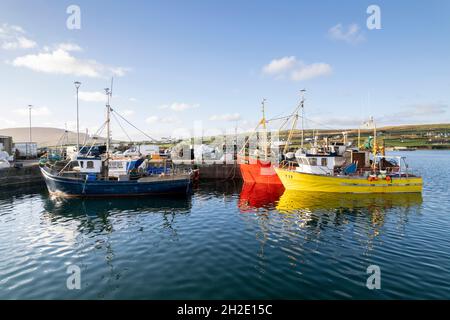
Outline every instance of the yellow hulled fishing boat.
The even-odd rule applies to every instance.
[[[298,167],[289,166],[275,169],[286,190],[308,191],[321,192],[348,193],[408,193],[421,192],[423,183],[422,178],[411,174],[385,174],[375,175],[369,174],[368,176],[362,175],[329,175],[309,173],[297,171]]]
[[[361,149],[358,142],[358,147],[352,147],[345,138],[343,143],[326,144],[320,146],[315,143],[308,151],[302,148],[295,152],[295,161],[285,161],[275,170],[286,190],[341,193],[416,193],[422,191],[423,182],[421,177],[413,174],[407,165],[405,157],[385,155],[384,149],[376,145],[376,129],[374,129],[374,135],[366,148]],[[371,119],[371,124],[375,127]]]

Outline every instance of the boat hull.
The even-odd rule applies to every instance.
[[[116,197],[139,196],[157,195],[166,194],[186,194],[190,192],[191,181],[189,177],[177,179],[166,179],[140,182],[136,180],[132,181],[105,181],[101,180],[91,181],[85,181],[78,179],[56,176],[48,172],[43,168],[40,168],[50,194],[62,197]]]
[[[267,184],[282,185],[282,183],[274,169],[274,165],[269,161],[263,161],[253,158],[241,157],[237,160],[239,160],[239,166],[242,177],[245,183],[252,184],[256,183],[261,184]]]
[[[280,168],[275,168],[278,175],[284,186],[288,190],[322,192],[345,193],[418,193],[422,192],[422,178],[418,177],[393,177],[390,182],[385,180],[369,181],[367,179],[358,177],[346,177],[326,176],[311,174],[297,172]]]

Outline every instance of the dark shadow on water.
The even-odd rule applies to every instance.
[[[46,186],[44,182],[38,182],[31,184],[26,184],[7,186],[0,186],[0,201],[10,200],[16,197],[20,197],[34,195],[41,195],[43,196],[47,194],[47,190]]]
[[[191,196],[187,196],[171,197],[167,196],[165,197],[114,198],[94,199],[54,199],[47,197],[44,207],[47,211],[56,215],[77,217],[75,216],[88,216],[92,217],[118,213],[137,213],[164,212],[169,211],[175,213],[185,213],[189,211],[191,207]]]
[[[198,194],[203,195],[207,194],[212,195],[238,195],[242,187],[242,180],[235,179],[233,180],[201,180],[197,186],[193,190],[194,194]]]
[[[44,206],[45,212],[42,218],[47,219],[56,224],[62,221],[73,220],[78,222],[77,230],[81,233],[86,234],[108,234],[114,232],[116,223],[117,225],[122,220],[129,220],[133,222],[138,231],[144,231],[144,226],[148,226],[148,221],[153,220],[157,221],[164,229],[170,230],[173,235],[177,235],[174,223],[177,216],[189,214],[191,209],[191,196],[169,197],[155,197],[92,199],[68,199],[52,198],[47,196],[44,201]]]

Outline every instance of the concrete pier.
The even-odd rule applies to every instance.
[[[173,160],[173,162],[177,167],[184,168],[188,168],[199,169],[200,179],[219,179],[226,180],[241,179],[241,173],[238,165],[235,160],[233,163],[225,163],[222,161],[209,160],[199,161],[191,160],[193,161],[185,160]]]
[[[199,179],[209,179],[226,180],[241,179],[241,175],[238,164],[236,162],[228,164],[222,162],[214,161],[195,162],[189,161],[174,161],[174,164],[178,167],[187,169],[192,168],[199,169]],[[18,163],[22,164],[22,167],[18,168],[11,167],[11,168],[0,169],[0,188],[4,187],[26,185],[37,183],[43,183],[44,181],[39,169],[38,161],[24,161]]]
[[[38,162],[36,161],[25,161],[19,162],[23,167],[17,168],[12,167],[8,168],[0,169],[0,187],[17,186],[44,182],[40,172]]]

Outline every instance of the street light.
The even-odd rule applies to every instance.
[[[77,81],[75,81],[74,84],[76,89],[77,103],[77,155],[79,151],[79,101],[78,97],[79,87],[81,86],[81,82]]]
[[[32,135],[32,130],[31,115],[32,105],[28,105],[29,111],[29,145],[30,151],[28,154],[28,147],[26,148],[27,156],[28,158],[29,153],[31,154]]]

